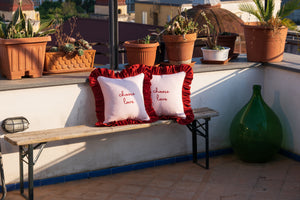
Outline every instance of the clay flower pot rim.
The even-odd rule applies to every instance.
[[[42,41],[42,42],[46,42],[51,41],[51,36],[45,36],[41,37],[34,37],[22,38],[18,38],[6,39],[0,38],[0,44],[13,44],[28,43],[28,40],[30,40],[30,43],[38,43]]]
[[[170,34],[166,34],[162,36],[165,37],[183,37],[184,35],[174,35]],[[187,36],[197,35],[197,33],[191,33],[189,34],[185,34],[186,37]]]
[[[159,42],[151,42],[148,44],[138,43],[137,40],[131,40],[129,41],[125,41],[124,44],[125,47],[129,47],[144,48],[151,48],[159,46]]]
[[[273,28],[258,24],[260,23],[258,22],[248,22],[241,25],[245,28],[261,29],[273,30],[273,29]],[[283,26],[279,27],[275,29],[274,30],[279,29],[287,29],[287,28],[286,26]]]
[[[185,36],[181,35],[163,35],[163,40],[165,43],[172,42],[186,42],[195,41],[197,38],[197,33],[193,33],[189,34],[185,34]]]

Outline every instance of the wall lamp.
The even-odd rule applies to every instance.
[[[29,121],[24,117],[14,117],[12,118],[8,118],[6,119],[2,122],[2,126],[3,130],[9,133],[13,133],[23,131],[29,128]]]

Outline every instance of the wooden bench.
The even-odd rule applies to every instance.
[[[112,127],[93,127],[84,125],[62,128],[45,130],[28,132],[22,132],[10,134],[5,134],[4,138],[11,144],[19,147],[20,183],[20,191],[21,195],[30,200],[34,199],[33,190],[34,175],[33,166],[38,159],[43,149],[47,142],[58,141],[67,139],[82,138],[93,136],[109,134],[116,134],[120,132],[141,129],[161,125],[168,125],[176,122],[172,120],[160,120],[153,123],[138,124]],[[200,108],[193,110],[195,117],[194,121],[190,124],[186,125],[192,133],[192,136],[193,162],[197,163],[197,135],[204,137],[206,142],[206,163],[205,168],[209,169],[209,128],[209,121],[211,117],[218,116],[218,112],[209,108]],[[24,193],[24,163],[28,165],[28,198]],[[34,159],[33,150],[39,148],[40,148],[35,158]]]

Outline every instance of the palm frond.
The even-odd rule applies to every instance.
[[[271,19],[273,15],[275,7],[275,5],[274,0],[267,0],[267,3],[264,15],[264,21],[267,21]]]
[[[292,20],[288,18],[285,18],[281,20],[282,25],[283,25],[287,27],[291,30],[297,30],[297,25]]]
[[[253,5],[249,4],[240,4],[239,7],[240,10],[248,13],[254,15],[261,23],[263,20],[263,19],[261,15],[258,11]]]
[[[283,5],[282,6],[276,15],[282,19],[285,17],[286,17],[295,11],[295,10],[300,9],[300,0],[291,0],[287,2]]]
[[[256,10],[259,14],[262,19],[265,19],[265,9],[263,4],[262,1],[258,0],[253,0],[253,1],[255,4],[257,8],[257,10]]]

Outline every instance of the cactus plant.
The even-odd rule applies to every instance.
[[[31,19],[26,20],[21,7],[22,1],[20,1],[19,6],[13,15],[12,20],[10,23],[0,22],[0,38],[8,39],[19,38],[40,37],[45,36],[49,34],[55,33],[55,29],[50,28],[54,24],[55,20],[48,21],[41,24],[37,32],[33,32],[33,27]]]

